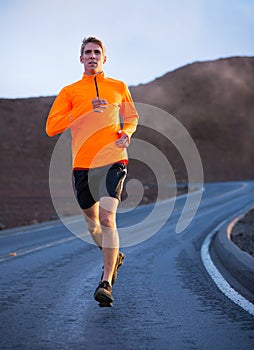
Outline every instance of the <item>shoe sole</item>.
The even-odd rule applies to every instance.
[[[98,303],[99,301],[100,306],[113,306],[111,305],[114,300],[112,296],[105,292],[106,291],[102,288],[99,288],[94,294],[94,298]]]
[[[99,307],[111,307],[114,305],[112,303],[108,303],[100,302],[99,305]]]

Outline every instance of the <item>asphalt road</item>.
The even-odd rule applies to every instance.
[[[142,243],[123,249],[126,259],[119,271],[119,277],[113,291],[115,300],[113,308],[99,308],[92,296],[100,277],[102,263],[100,253],[95,247],[75,237],[60,223],[49,223],[11,231],[0,235],[0,257],[1,299],[0,322],[1,335],[0,340],[0,349],[78,349],[147,349],[210,349],[241,350],[254,348],[254,321],[251,315],[229,299],[219,290],[202,263],[200,249],[207,235],[222,221],[254,201],[254,183],[228,183],[206,184],[200,207],[192,223],[181,233],[175,233],[176,224],[185,202],[185,197],[177,199],[172,215],[160,231]],[[144,206],[120,216],[118,224],[123,225],[146,215],[152,207]],[[16,252],[17,256],[7,256],[11,252]],[[163,209],[167,208],[168,203],[164,202]]]

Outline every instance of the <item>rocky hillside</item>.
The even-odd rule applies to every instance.
[[[202,159],[206,181],[242,180],[253,178],[254,170],[254,149],[252,140],[254,133],[254,57],[234,57],[214,61],[193,63],[169,73],[147,84],[131,87],[131,91],[134,101],[152,105],[167,111],[175,117],[186,127],[196,144]],[[23,99],[0,99],[1,128],[0,133],[2,145],[0,157],[1,161],[1,183],[0,222],[2,227],[11,227],[54,219],[56,215],[52,206],[48,186],[48,172],[51,154],[58,137],[50,138],[45,134],[45,122],[54,97],[42,97]],[[176,175],[177,181],[182,182],[187,181],[186,170],[180,156],[171,144],[159,134],[150,129],[140,127],[135,136],[150,142],[162,150],[171,163]],[[154,194],[148,191],[153,187],[154,177],[145,166],[137,161],[132,161],[130,165],[129,177],[138,177],[143,183],[147,184],[146,200],[152,199]]]
[[[131,88],[132,95],[137,102],[147,103],[161,108],[176,117],[187,129],[196,143],[202,159],[206,181],[217,181],[232,180],[253,179],[254,173],[254,149],[252,139],[254,132],[254,57],[234,57],[207,62],[197,62],[168,73],[148,84]]]

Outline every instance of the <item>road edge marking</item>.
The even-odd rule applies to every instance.
[[[224,295],[247,312],[253,316],[254,316],[254,305],[240,294],[233,288],[230,285],[225,279],[216,267],[211,258],[209,251],[209,247],[212,239],[215,234],[228,220],[226,219],[218,225],[208,235],[204,241],[201,247],[201,258],[204,266],[206,270],[218,288]]]

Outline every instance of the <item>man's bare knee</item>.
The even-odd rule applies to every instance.
[[[116,228],[115,227],[115,222],[114,218],[110,217],[112,216],[107,215],[103,215],[101,216],[100,217],[100,223],[102,227]]]
[[[118,204],[118,200],[114,198],[108,197],[102,197],[100,203],[99,214],[99,218],[101,226],[113,228],[117,227],[116,226],[116,212]]]
[[[115,212],[111,212],[106,210],[102,208],[101,207],[99,216],[100,224],[103,227],[115,228],[116,226],[116,216]]]
[[[98,203],[95,203],[93,207],[83,210],[83,211],[88,230],[91,234],[101,233],[100,223],[99,216],[99,208]]]

